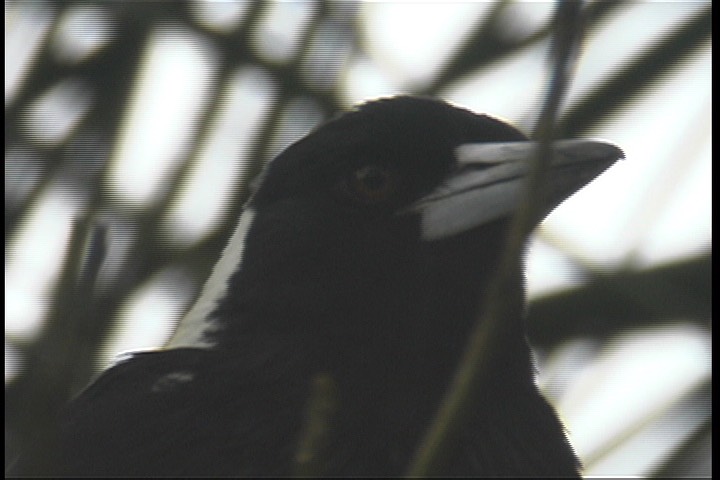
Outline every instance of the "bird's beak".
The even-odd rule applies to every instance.
[[[517,209],[522,197],[525,180],[538,143],[529,142],[518,142],[465,144],[455,148],[456,166],[436,189],[400,212],[421,215],[423,240],[430,241],[446,238],[511,214]],[[551,144],[552,158],[547,180],[542,213],[546,214],[568,197],[587,184],[624,155],[618,147],[607,142],[591,140],[560,140]]]

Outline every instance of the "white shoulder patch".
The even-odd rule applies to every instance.
[[[185,316],[181,320],[175,332],[168,342],[164,347],[165,349],[182,348],[211,348],[216,345],[207,339],[206,332],[212,331],[214,327],[211,315],[218,303],[226,294],[229,280],[232,275],[241,268],[246,236],[250,230],[255,214],[253,208],[246,208],[241,215],[236,229],[195,303]]]

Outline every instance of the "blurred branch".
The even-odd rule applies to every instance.
[[[628,329],[691,321],[709,329],[712,316],[712,256],[708,253],[693,258],[639,271],[620,270],[597,276],[585,285],[534,300],[529,306],[528,335],[534,346],[548,349],[574,337],[581,336],[604,339]]]
[[[590,455],[585,457],[586,468],[591,469],[593,465],[612,455],[620,449],[629,441],[634,438],[646,438],[651,437],[653,433],[672,428],[677,437],[688,432],[677,431],[680,426],[677,421],[678,417],[686,416],[691,411],[701,425],[711,420],[711,383],[709,379],[699,383],[686,391],[680,392],[679,397],[642,412],[634,421],[622,423],[623,428]],[[685,442],[679,442],[677,450],[683,450],[687,441],[692,443],[697,434],[703,430],[702,426],[688,437]],[[688,457],[684,457],[681,463],[685,463]],[[685,477],[680,474],[677,478]]]
[[[337,386],[331,375],[322,373],[315,376],[312,384],[307,406],[305,410],[305,422],[301,432],[299,444],[295,457],[295,474],[299,477],[313,477],[324,476],[326,469],[326,453],[332,439],[333,421],[339,406]]]
[[[564,115],[559,129],[561,138],[570,138],[581,134],[594,125],[610,118],[620,109],[628,107],[634,98],[638,98],[647,93],[649,89],[670,75],[697,52],[701,48],[708,45],[712,29],[712,5],[708,4],[707,8],[701,11],[685,23],[662,37],[655,45],[646,49],[638,56],[623,67],[614,71],[612,77],[600,82]]]
[[[506,29],[507,14],[508,8],[514,3],[507,0],[500,0],[494,2],[489,13],[479,20],[478,24],[468,38],[457,50],[452,56],[430,85],[422,89],[420,93],[428,95],[436,95],[451,84],[469,74],[476,74],[485,68],[491,68],[495,62],[504,60],[514,53],[527,49],[545,39],[552,33],[552,21],[526,36],[511,36]],[[588,33],[601,24],[612,14],[618,10],[627,6],[629,2],[623,0],[593,2],[583,7],[583,30]]]
[[[698,428],[682,442],[676,448],[665,460],[648,474],[648,478],[711,478],[712,466],[712,380],[708,379],[692,392],[677,403],[684,409],[705,417]]]
[[[86,153],[86,158],[78,158],[76,150],[78,146],[87,147],[88,136],[98,135],[103,142],[112,138],[117,139],[120,125],[126,110],[131,89],[136,76],[142,49],[146,43],[150,25],[146,22],[125,22],[118,18],[117,41],[111,43],[101,52],[77,65],[68,66],[60,64],[51,53],[52,48],[48,41],[44,42],[39,49],[37,67],[30,70],[19,92],[5,111],[6,125],[6,152],[17,144],[42,156],[42,176],[31,192],[24,197],[21,203],[10,211],[6,209],[5,224],[6,228],[5,235],[6,242],[12,239],[18,227],[53,182],[61,178],[64,188],[76,194],[88,194],[88,203],[96,210],[108,203],[103,193],[104,173],[109,163],[108,158],[113,146]],[[94,105],[64,142],[50,147],[40,146],[18,130],[24,121],[23,113],[48,90],[68,78],[81,79],[88,87],[87,95],[92,95]],[[101,166],[93,169],[91,178],[87,168],[77,171],[66,171],[81,161]]]
[[[23,463],[33,469],[29,474],[41,475],[53,470],[57,448],[56,417],[60,408],[84,385],[91,373],[91,367],[100,342],[89,333],[95,323],[93,312],[93,291],[97,274],[105,256],[105,229],[97,226],[87,218],[76,221],[72,233],[61,278],[53,295],[47,326],[43,329],[40,338],[25,350],[25,367],[32,375],[23,375],[15,382],[6,387],[5,393],[7,426],[16,436],[20,451],[27,457]],[[13,412],[8,418],[7,412]]]

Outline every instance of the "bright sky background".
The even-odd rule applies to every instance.
[[[628,262],[637,266],[649,266],[709,250],[711,241],[711,45],[645,95],[633,99],[633,107],[608,120],[591,135],[611,141],[622,147],[627,157],[555,211],[539,230],[528,260],[529,289],[531,297],[567,287],[579,281],[563,248],[581,263],[601,270]],[[642,415],[661,410],[670,400],[662,393],[691,388],[711,374],[709,341],[701,331],[675,327],[617,340],[611,347],[595,353],[594,361],[568,379],[569,388],[557,399],[580,455],[590,459],[612,439],[629,435],[605,427],[642,423]],[[193,125],[217,60],[201,36],[159,26],[147,48],[122,131],[122,143],[106,181],[114,194],[140,209],[152,199]],[[374,2],[361,5],[371,55],[348,57],[342,90],[348,106],[365,99],[401,92],[426,82],[473,25],[472,20],[490,6],[484,2]],[[226,101],[215,121],[215,132],[203,149],[200,165],[183,187],[183,194],[162,222],[168,238],[183,245],[198,241],[221,221],[219,209],[239,179],[247,146],[275,95],[273,79],[257,68],[239,68],[225,93]],[[84,209],[83,199],[68,195],[60,185],[50,186],[6,251],[6,334],[29,338],[42,326],[46,299],[60,268],[73,217]],[[569,97],[570,102],[672,27],[706,6],[707,2],[636,2],[587,38]],[[544,88],[546,44],[540,44],[535,55],[525,51],[482,74],[464,79],[442,94],[448,101],[513,122],[527,131],[532,127]],[[171,283],[176,276],[166,270],[142,287],[123,311],[127,321],[106,349],[106,362],[122,351],[160,346],[187,305]],[[82,84],[69,80],[54,87],[27,113],[27,133],[50,146],[61,140],[92,104]],[[33,51],[48,32],[48,16],[31,2],[6,11],[6,100],[12,97],[27,70],[32,67]],[[58,53],[72,60],[88,55],[112,38],[113,24],[100,7],[80,6],[55,33]],[[307,10],[301,2],[276,3],[259,31],[256,48],[264,57],[281,63],[295,46],[297,28],[308,20]],[[648,442],[628,442],[628,448],[595,464],[588,474],[640,474],[655,461],[663,448],[636,451]],[[196,14],[207,26],[220,31],[232,27],[243,14],[243,4],[194,3]],[[547,385],[567,371],[577,355],[588,355],[581,343],[566,346],[563,357],[549,359],[541,381]],[[534,25],[541,25],[553,10],[550,2],[520,2],[511,12]],[[290,108],[288,115],[302,115],[318,123],[322,118],[314,106],[301,103]],[[6,153],[6,189],[22,188],[22,181],[7,180],[15,151]],[[12,377],[14,357],[6,342],[6,380]],[[288,140],[304,133],[287,131]],[[638,398],[628,399],[629,391],[638,391]]]

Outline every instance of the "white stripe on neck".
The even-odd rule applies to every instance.
[[[243,255],[246,237],[251,227],[255,214],[253,208],[246,208],[241,215],[236,229],[193,306],[181,320],[174,334],[164,347],[165,349],[182,348],[213,348],[216,344],[210,341],[204,333],[212,331],[215,327],[211,315],[222,298],[226,295],[229,281],[231,276],[240,269]]]

